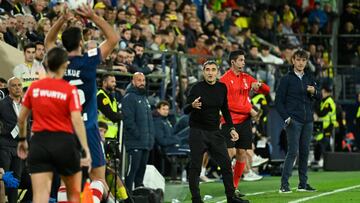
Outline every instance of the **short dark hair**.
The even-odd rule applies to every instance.
[[[5,83],[6,85],[7,82],[4,78],[0,77],[0,83]]]
[[[218,63],[217,65],[216,61],[212,60],[207,60],[205,63],[204,62],[202,66],[203,70],[204,70],[206,66],[211,65],[216,65],[217,69],[218,67]]]
[[[309,54],[303,49],[298,49],[293,53],[292,58],[295,58],[296,56],[300,58],[305,58],[307,61],[309,58]]]
[[[47,69],[53,72],[56,72],[61,66],[63,64],[68,61],[68,56],[67,52],[63,49],[58,47],[55,47],[48,51],[47,56],[46,54],[47,65]]]
[[[169,106],[170,108],[170,103],[169,102],[165,100],[163,100],[159,101],[156,105],[156,109],[159,109],[163,106]]]
[[[109,73],[105,73],[101,78],[101,82],[103,83],[105,81],[110,77],[116,77],[114,75]]]
[[[240,49],[238,50],[237,50],[230,52],[229,57],[229,61],[230,65],[232,60],[236,60],[239,56],[244,55],[245,57],[245,51]]]
[[[143,47],[145,46],[141,43],[135,43],[133,47],[134,47],[134,49],[137,47]]]
[[[82,40],[82,32],[80,28],[76,27],[71,27],[67,29],[62,33],[62,41],[63,45],[68,52],[70,52],[77,49],[80,45],[80,41]]]
[[[35,41],[35,50],[37,46],[37,45],[41,45],[45,47],[44,42],[37,41],[36,43]]]
[[[25,53],[27,49],[32,48],[36,49],[36,47],[34,43],[31,42],[27,44],[24,46],[23,52],[24,51]]]
[[[104,122],[100,121],[98,123],[98,127],[101,128],[103,128],[107,130],[108,129],[108,125]]]

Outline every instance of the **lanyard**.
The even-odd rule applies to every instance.
[[[14,100],[13,103],[13,107],[17,117],[19,117],[19,113],[20,109],[19,111],[20,105],[18,105]]]

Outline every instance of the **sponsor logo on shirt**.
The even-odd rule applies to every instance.
[[[43,89],[38,88],[34,88],[33,91],[33,96],[34,98],[41,97],[53,98],[55,99],[64,100],[64,102],[67,98],[67,95],[64,93],[58,91]]]

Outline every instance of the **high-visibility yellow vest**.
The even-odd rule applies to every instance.
[[[267,101],[265,95],[263,94],[258,94],[254,96],[251,100],[252,104],[253,104],[259,108],[260,110],[261,106],[262,105],[267,105]],[[264,123],[265,122],[267,121],[267,117],[265,116],[263,119]],[[259,102],[262,98],[261,104],[259,104]]]
[[[330,105],[331,109],[332,110],[325,115],[325,116],[320,118],[323,123],[323,129],[325,129],[329,127],[332,123],[334,127],[338,127],[338,124],[336,118],[336,105],[334,101],[331,97],[329,97],[323,102],[321,102],[320,107],[320,111],[321,111],[326,107],[329,105]]]
[[[105,135],[105,138],[116,138],[118,130],[118,126],[117,123],[114,123],[109,119],[99,110],[98,111],[98,121],[100,121],[105,123],[108,125],[108,129]],[[97,92],[97,96],[101,94],[103,94],[105,97],[103,101],[103,104],[106,105],[108,101],[108,103],[110,106],[113,112],[117,113],[118,111],[117,102],[115,98],[114,99],[112,103],[110,99],[110,98],[106,92],[102,89],[101,89]]]
[[[360,105],[359,105],[356,116],[356,118],[360,118]]]
[[[326,116],[320,117],[320,119],[323,124],[323,132],[326,128],[327,129],[332,123],[334,128],[338,127],[338,123],[336,119],[336,105],[334,101],[331,97],[329,97],[323,102],[321,102],[320,107],[321,112],[323,109],[329,105],[330,105],[331,109],[332,110],[325,115]],[[320,133],[314,138],[318,141],[322,140],[324,136],[324,133]]]

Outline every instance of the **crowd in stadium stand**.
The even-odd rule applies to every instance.
[[[253,133],[259,135],[256,140],[260,140],[265,133],[263,121],[266,117],[268,103],[273,103],[275,96],[275,91],[281,76],[288,72],[291,62],[291,57],[294,50],[300,48],[307,50],[309,54],[308,70],[321,85],[333,87],[333,78],[335,73],[331,56],[334,52],[338,53],[338,64],[360,66],[360,39],[349,37],[339,38],[338,50],[332,50],[333,42],[330,35],[337,34],[360,35],[360,5],[347,0],[342,11],[338,9],[336,0],[282,1],[280,5],[261,4],[255,0],[213,0],[209,1],[191,0],[95,0],[93,9],[97,15],[102,17],[111,24],[120,37],[118,45],[109,57],[102,61],[101,69],[116,71],[123,74],[141,72],[147,75],[164,75],[163,80],[168,90],[164,98],[159,98],[160,92],[155,88],[155,94],[150,101],[157,126],[165,125],[167,131],[176,131],[176,138],[170,141],[165,137],[156,138],[159,146],[166,144],[165,149],[169,150],[171,145],[183,146],[186,141],[183,130],[186,129],[187,116],[182,115],[182,109],[190,88],[197,80],[201,80],[201,65],[208,59],[216,60],[222,75],[230,67],[227,56],[231,51],[242,49],[247,53],[245,71],[257,79],[269,85],[270,93],[265,102],[260,102],[258,106],[263,113],[261,118],[254,121]],[[43,74],[41,70],[44,53],[44,40],[50,28],[63,12],[65,4],[64,0],[0,0],[0,40],[24,52],[25,62],[18,65],[13,72],[14,76],[23,79],[23,86],[27,87],[33,79],[37,79]],[[84,52],[97,47],[104,38],[103,33],[90,21],[75,14],[62,29],[72,26],[81,28],[84,41]],[[160,111],[163,106],[169,108],[170,104],[159,99],[175,100],[177,120],[170,117],[163,124]],[[177,76],[178,81],[174,81],[170,77],[172,54],[183,57],[178,63],[182,67]],[[29,66],[39,68],[35,75],[25,80],[15,70]],[[116,89],[118,101],[121,101],[130,80],[117,76],[118,81],[124,79],[126,83],[118,85]],[[334,21],[340,19],[339,29],[334,31]],[[172,88],[176,88],[176,99],[170,93]],[[61,32],[56,43],[61,46]],[[264,159],[270,155],[263,153]],[[157,82],[158,79],[146,79]],[[1,82],[6,84],[6,80]]]

